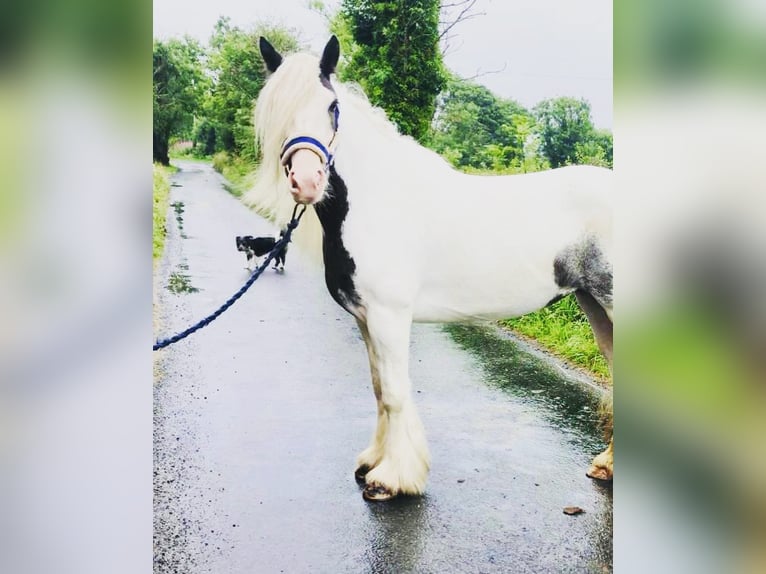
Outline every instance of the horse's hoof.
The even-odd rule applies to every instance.
[[[355,470],[354,475],[356,481],[360,483],[364,483],[366,475],[371,469],[368,465],[362,465]]]
[[[594,466],[596,465],[590,467],[586,474],[589,478],[601,481],[613,481],[613,474],[611,470],[603,466]]]
[[[396,497],[396,494],[386,487],[378,485],[367,485],[363,491],[362,495],[365,500],[375,502],[381,502],[388,501]]]

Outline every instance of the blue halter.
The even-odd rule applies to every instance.
[[[313,151],[323,159],[324,167],[325,171],[329,171],[330,167],[334,164],[334,155],[329,149],[336,137],[339,125],[339,117],[340,113],[338,103],[336,99],[331,105],[329,111],[333,114],[332,121],[334,134],[327,147],[315,138],[308,136],[298,136],[288,140],[283,145],[280,154],[280,161],[284,167],[286,174],[289,173],[288,164],[293,153],[301,149],[309,149]]]
[[[281,162],[286,166],[285,155],[287,151],[292,150],[290,155],[299,149],[306,149],[319,150],[324,157],[325,169],[329,169],[334,161],[334,155],[318,140],[309,136],[298,136],[287,141],[283,146],[280,155]],[[297,144],[311,144],[308,146],[300,146]]]

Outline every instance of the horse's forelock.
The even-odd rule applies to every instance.
[[[256,134],[263,150],[279,148],[286,137],[291,120],[299,110],[313,94],[320,83],[319,76],[319,59],[309,54],[300,53],[289,56],[268,80],[259,95],[256,106],[255,120]]]

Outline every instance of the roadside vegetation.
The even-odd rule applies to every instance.
[[[524,337],[528,337],[574,365],[585,369],[604,381],[608,381],[610,377],[609,368],[594,339],[589,323],[579,307],[573,295],[569,295],[557,302],[537,312],[513,319],[500,320],[500,325],[511,330]]]
[[[547,99],[528,109],[512,99],[500,97],[478,83],[457,77],[444,66],[442,56],[455,37],[455,24],[474,16],[466,2],[441,2],[437,0],[414,0],[404,4],[387,0],[343,0],[337,12],[329,10],[320,0],[312,0],[311,7],[325,18],[340,41],[342,57],[338,70],[339,79],[359,83],[373,104],[384,109],[401,131],[441,154],[455,168],[469,173],[506,174],[533,172],[577,163],[612,167],[612,134],[594,127],[588,101],[564,96]],[[187,158],[205,158],[228,180],[228,190],[238,198],[251,186],[258,159],[253,122],[253,104],[267,78],[258,49],[259,37],[264,36],[283,54],[307,48],[298,31],[260,22],[248,28],[235,27],[227,17],[219,18],[206,47],[189,38],[154,41],[154,160],[167,165],[171,154],[178,153]],[[573,298],[567,298],[552,306],[519,319],[501,321],[501,325],[539,342],[553,353],[606,379],[609,372],[597,348],[588,324]],[[157,254],[157,217],[155,213],[155,258]],[[185,142],[177,153],[171,142]]]
[[[162,255],[167,232],[166,225],[166,215],[168,206],[170,191],[170,182],[169,177],[175,168],[165,166],[155,163],[153,169],[153,261],[156,262]]]
[[[212,159],[213,168],[224,176],[228,182],[226,186],[227,190],[233,195],[239,197],[254,184],[254,178],[257,165],[255,161],[251,159],[230,154],[224,150],[215,154]]]

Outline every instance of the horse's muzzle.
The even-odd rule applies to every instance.
[[[321,200],[327,181],[327,176],[320,158],[310,150],[306,149],[296,150],[291,159],[290,168],[287,175],[290,191],[295,201],[302,204],[312,204]]]

